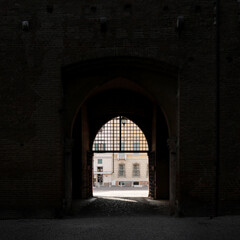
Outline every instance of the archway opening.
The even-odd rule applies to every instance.
[[[175,208],[179,185],[175,183],[178,175],[178,164],[175,145],[178,133],[177,114],[178,69],[166,63],[152,59],[129,57],[115,57],[95,59],[81,62],[67,66],[62,69],[62,75],[64,90],[64,114],[65,144],[65,164],[64,193],[67,209],[71,207],[72,200],[76,199],[85,199],[92,196],[92,144],[100,127],[111,119],[117,116],[124,116],[130,119],[140,127],[146,136],[149,146],[148,159],[149,157],[149,194],[151,198],[158,199],[170,199],[170,205]],[[172,149],[170,154],[167,143],[168,139]]]
[[[106,123],[100,128],[92,144],[93,158],[93,196],[104,197],[148,197],[149,195],[148,187],[149,183],[149,164],[148,159],[149,147],[145,135],[138,125],[126,117],[122,116],[117,116]]]
[[[73,137],[74,143],[72,155],[72,199],[85,199],[93,196],[93,147],[94,141],[99,130],[105,123],[117,116],[123,116],[136,124],[144,133],[148,143],[148,150],[147,148],[149,167],[149,197],[154,199],[169,200],[169,151],[167,143],[169,136],[169,132],[167,122],[163,113],[156,103],[138,91],[127,89],[119,88],[117,89],[109,89],[101,91],[89,98],[80,108],[74,122],[73,129]],[[122,152],[117,152],[114,148],[115,154],[119,154]]]

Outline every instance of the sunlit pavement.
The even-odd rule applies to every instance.
[[[97,187],[93,189],[93,195],[97,197],[107,197],[105,196],[112,197],[148,197],[148,188],[146,187],[105,187],[97,188]]]
[[[94,197],[90,199],[86,200],[80,200],[73,201],[72,208],[72,216],[82,217],[95,216],[109,216],[120,216],[118,217],[127,216],[132,216],[161,215],[169,215],[169,201],[162,201],[152,200],[148,198],[148,187],[111,187],[102,187],[94,189],[93,193]]]

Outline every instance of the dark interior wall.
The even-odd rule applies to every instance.
[[[180,186],[179,201],[179,211],[186,215],[214,215],[216,207],[215,197],[216,197],[216,164],[217,159],[216,148],[216,25],[214,25],[214,6],[207,2],[192,2],[187,8],[182,4],[185,2],[179,1],[179,10],[184,17],[185,21],[184,29],[179,35],[178,49],[179,59],[179,90],[178,99],[179,109],[178,114],[179,134],[178,167],[179,171],[178,180]]]
[[[123,89],[113,89],[111,90],[105,91],[93,97],[87,102],[88,116],[90,127],[90,141],[92,144],[97,132],[101,127],[101,126],[111,119],[120,115],[125,116],[137,124],[143,131],[147,138],[150,143],[151,141],[152,115],[153,115],[153,105],[147,98],[142,96],[136,91],[131,91]]]
[[[168,123],[169,130],[173,136],[176,134],[176,105],[177,83],[177,71],[176,67],[160,62],[146,58],[124,57],[119,57],[115,58],[105,58],[77,63],[66,67],[62,69],[65,99],[65,120],[64,124],[66,127],[66,135],[71,135],[72,129],[72,121],[78,111],[79,106],[89,97],[105,89],[111,89],[118,88],[129,89],[141,93],[151,99],[152,98],[161,108],[164,113]],[[115,110],[109,109],[110,114]]]
[[[80,110],[75,120],[74,126],[73,129],[73,137],[72,135],[73,140],[73,144],[72,161],[72,195],[73,199],[78,199],[82,198],[82,184],[83,186],[82,180],[83,182],[82,175],[82,126],[82,114],[81,110]]]
[[[169,138],[169,135],[168,130],[164,116],[160,109],[157,109],[156,120],[157,120],[156,137],[156,189],[156,198],[159,199],[165,199],[165,200],[170,198],[169,194],[170,174],[170,161],[169,150],[167,142]],[[173,173],[176,175],[176,172]]]
[[[240,43],[239,18],[237,21],[237,14],[239,17],[240,3],[237,1],[228,2],[222,1],[221,3],[220,16],[221,25],[220,26],[220,39],[219,46],[220,50],[219,55],[220,60],[219,65],[220,76],[219,97],[219,109],[220,107],[219,126],[220,130],[219,135],[219,154],[220,158],[219,171],[219,208],[220,214],[240,214],[240,154],[240,124],[239,126],[240,110],[238,104],[239,100],[240,84],[240,73],[239,69],[240,63]],[[230,16],[229,12],[233,13]]]

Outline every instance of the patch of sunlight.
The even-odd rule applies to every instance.
[[[135,200],[128,199],[113,197],[102,197],[102,198],[110,200],[115,200],[129,202],[138,202]]]
[[[137,190],[139,191],[133,190],[116,190],[118,191],[110,190],[95,190],[94,192],[93,190],[93,195],[97,197],[121,197],[148,197],[148,190]]]

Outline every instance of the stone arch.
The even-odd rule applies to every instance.
[[[64,106],[65,115],[64,122],[65,138],[74,141],[72,155],[67,159],[72,159],[72,174],[69,168],[65,171],[65,193],[67,202],[71,203],[72,198],[83,198],[90,197],[92,194],[90,187],[92,177],[90,173],[92,156],[90,145],[94,138],[99,128],[110,119],[117,115],[123,115],[132,120],[143,130],[150,144],[149,165],[149,169],[152,173],[152,189],[150,192],[150,196],[156,199],[169,199],[169,193],[170,189],[169,184],[169,167],[170,157],[167,144],[167,140],[176,136],[177,132],[177,120],[176,116],[177,106],[176,98],[177,90],[177,83],[176,70],[174,67],[165,65],[149,59],[121,58],[114,59],[112,58],[86,62],[64,68],[62,76],[63,80],[65,101]]]
[[[98,92],[108,89],[120,88],[131,89],[136,88],[136,90],[154,101],[161,109],[166,119],[168,125],[170,136],[177,136],[176,112],[177,104],[176,98],[178,89],[178,71],[177,67],[158,60],[146,58],[132,57],[107,57],[83,61],[63,67],[61,70],[63,89],[64,101],[64,129],[66,137],[71,137],[72,135],[73,124],[80,108],[85,101]]]

